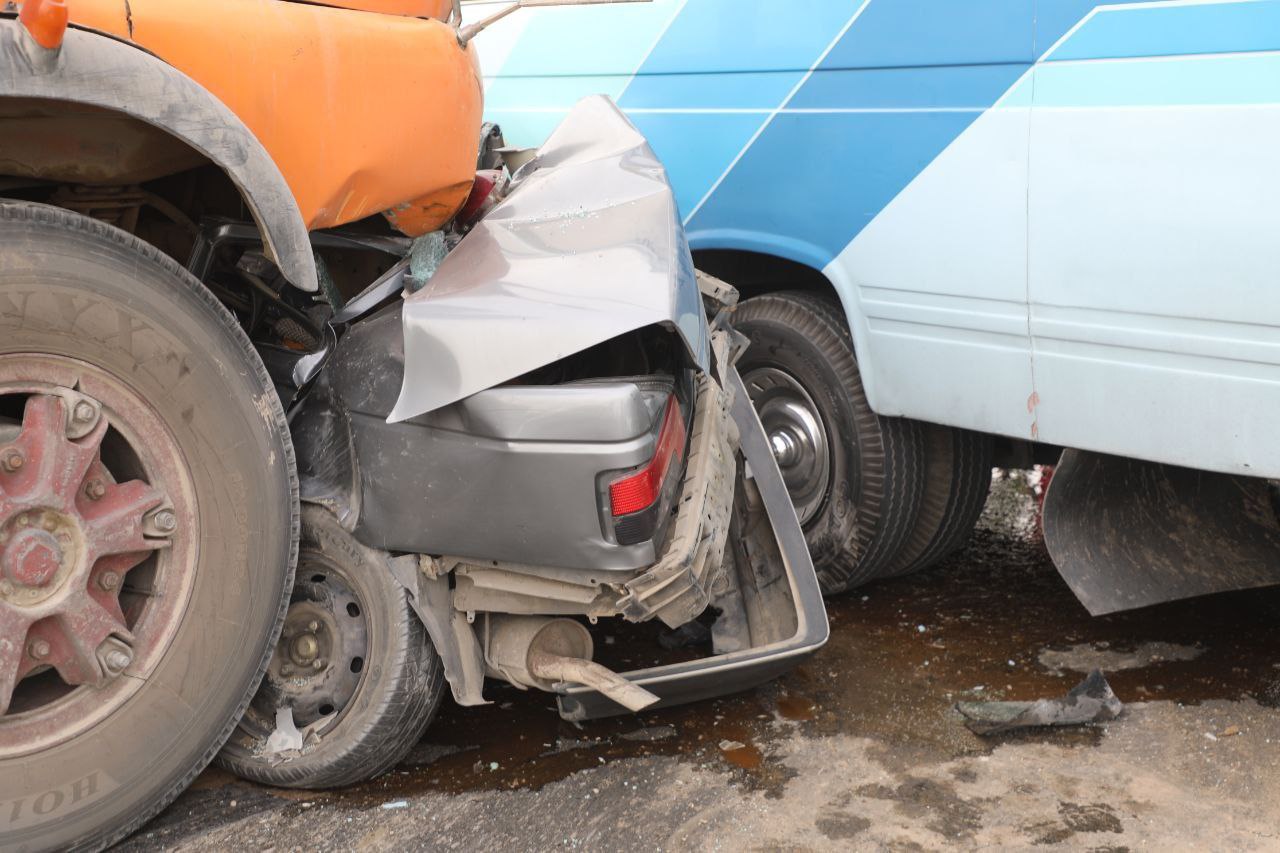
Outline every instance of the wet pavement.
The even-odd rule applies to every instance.
[[[1234,593],[1097,618],[1088,616],[1052,568],[1037,534],[1030,486],[1022,474],[999,482],[972,542],[948,562],[917,577],[875,584],[829,601],[832,640],[816,657],[772,685],[738,696],[681,708],[578,724],[561,721],[547,695],[497,687],[490,707],[463,710],[447,702],[417,749],[394,771],[369,783],[331,792],[282,791],[244,783],[215,768],[121,849],[213,850],[233,843],[243,849],[462,849],[488,844],[516,849],[797,848],[929,849],[950,844],[1114,850],[1162,845],[1239,849],[1280,849],[1280,631],[1280,589]],[[1095,726],[979,738],[964,728],[951,706],[959,700],[1059,697],[1094,667],[1102,668],[1127,710],[1119,720]],[[611,665],[634,669],[671,656],[647,641],[652,628],[631,628],[618,636],[601,629],[596,644]]]

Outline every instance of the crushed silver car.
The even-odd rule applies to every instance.
[[[487,211],[455,244],[437,234],[418,239],[407,256],[333,318],[328,347],[293,363],[286,384],[304,508],[298,576],[281,637],[262,686],[220,760],[236,773],[275,785],[318,787],[349,783],[387,769],[411,747],[429,723],[446,685],[461,706],[486,703],[486,678],[555,694],[562,716],[576,720],[683,702],[749,688],[784,672],[826,642],[827,621],[813,567],[779,470],[734,364],[744,342],[730,325],[736,291],[694,271],[664,171],[641,136],[606,98],[584,100],[528,163],[496,175]],[[589,625],[603,619],[658,620],[673,629],[699,619],[710,627],[713,654],[698,660],[619,674],[595,661]]]

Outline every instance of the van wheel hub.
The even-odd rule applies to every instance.
[[[816,515],[824,503],[831,476],[831,461],[827,431],[818,408],[805,388],[790,374],[775,367],[759,367],[744,374],[743,380],[768,437],[773,454],[781,472],[801,524],[805,524]]]

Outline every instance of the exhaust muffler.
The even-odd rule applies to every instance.
[[[555,683],[562,682],[582,685],[597,691],[631,711],[637,712],[657,702],[659,697],[592,660],[594,643],[584,625],[570,619],[523,615],[491,614],[488,618],[486,662],[489,676],[502,678],[519,687],[541,689],[552,693]]]

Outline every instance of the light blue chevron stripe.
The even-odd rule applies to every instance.
[[[1280,30],[1280,2],[1276,0],[1237,0],[1233,2],[1188,2],[1171,1],[1112,7],[1101,7],[1045,58],[1050,61],[1263,51],[1276,49]]]
[[[1280,105],[1280,52],[1216,56],[1200,56],[1142,61],[1097,61],[1074,63],[1046,63],[1035,68],[1035,107],[1129,107],[1133,108],[1208,105],[1220,106],[1257,104]]]

